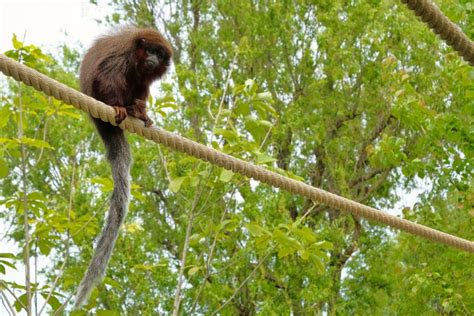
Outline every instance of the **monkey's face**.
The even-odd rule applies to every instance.
[[[157,46],[158,47],[149,47],[145,49],[146,54],[146,58],[144,60],[144,66],[145,72],[150,73],[148,74],[155,73],[161,65],[162,66],[168,67],[169,63],[169,56],[167,56],[161,47]]]
[[[166,48],[160,45],[151,45],[142,41],[139,45],[137,49],[136,55],[137,59],[137,69],[140,74],[158,78],[162,76],[166,71],[170,64],[170,53],[166,49]]]

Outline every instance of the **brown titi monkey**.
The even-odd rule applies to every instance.
[[[169,67],[172,54],[171,46],[158,31],[151,29],[142,29],[129,27],[120,30],[113,34],[106,35],[97,39],[85,55],[80,68],[80,84],[82,92],[113,107],[116,113],[115,119],[118,124],[130,115],[143,121],[148,128],[153,123],[147,115],[145,108],[146,100],[149,95],[149,86],[153,81],[162,77]],[[129,174],[131,162],[131,154],[123,130],[99,119],[92,118],[103,141],[106,151],[106,156],[111,166],[114,186],[107,218],[101,235],[96,246],[95,252],[85,275],[79,286],[74,307],[78,308],[85,303],[92,289],[103,277],[121,226],[128,208],[130,190],[129,179]]]

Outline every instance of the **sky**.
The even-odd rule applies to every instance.
[[[26,43],[40,46],[46,50],[53,49],[58,46],[61,42],[65,42],[70,46],[75,46],[81,43],[86,48],[96,36],[108,29],[104,26],[99,24],[94,20],[103,18],[110,10],[103,5],[98,8],[85,0],[0,0],[0,53],[12,48],[11,40],[14,32],[20,40],[25,38]]]

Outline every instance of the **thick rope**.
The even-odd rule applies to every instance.
[[[407,5],[409,9],[413,10],[418,17],[424,22],[449,45],[453,47],[471,66],[474,66],[474,42],[468,38],[456,24],[449,20],[431,0],[400,0]]]
[[[157,143],[206,161],[232,171],[299,195],[304,196],[313,200],[348,213],[371,220],[420,236],[474,253],[474,242],[469,241],[386,213],[292,179],[283,176],[256,165],[238,159],[159,128],[145,128],[143,122],[136,119],[128,117],[120,124],[121,128],[140,135]],[[1,54],[0,55],[0,71],[36,89],[76,107],[95,117],[115,125],[115,112],[111,107],[79,92]]]

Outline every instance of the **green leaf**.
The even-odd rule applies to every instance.
[[[271,236],[271,234],[270,232],[259,225],[255,223],[247,223],[249,224],[245,224],[245,226],[252,236],[258,237],[264,235]]]
[[[7,124],[9,120],[11,113],[12,113],[10,108],[7,106],[5,106],[0,109],[0,128],[4,128]]]
[[[190,246],[191,245],[196,245],[201,241],[203,237],[202,238],[201,234],[196,233],[192,235],[191,235],[189,239]]]
[[[133,268],[137,270],[147,271],[151,271],[157,267],[154,265],[141,264],[138,264],[133,266]],[[118,281],[117,283],[116,281],[116,285],[119,285]]]
[[[42,192],[32,192],[28,194],[27,197],[29,200],[46,201],[46,199],[43,194]]]
[[[109,285],[114,288],[117,289],[121,290],[123,288],[121,284],[117,281],[109,277],[107,277],[104,279],[104,283]],[[150,270],[152,269],[147,269]]]
[[[184,181],[187,177],[177,177],[179,178],[175,178],[170,181],[169,188],[172,192],[176,193],[179,192],[182,185]]]
[[[249,92],[253,90],[255,87],[255,81],[252,79],[247,79],[245,82],[245,90]]]
[[[12,40],[12,44],[14,48],[14,49],[18,50],[22,48],[23,46],[23,42],[22,42],[17,39],[17,36],[14,32]]]
[[[49,240],[42,238],[40,239],[39,239],[37,243],[40,250],[41,254],[45,255],[49,255],[52,249],[55,245],[54,243]]]
[[[113,189],[113,185],[114,185],[112,180],[108,178],[98,177],[96,177],[91,179],[91,183],[96,184],[98,184],[101,191],[105,193],[111,192]]]
[[[63,116],[72,118],[78,120],[76,119],[80,119],[82,116],[78,113],[70,111],[59,111],[55,113],[59,116]]]
[[[15,308],[17,312],[18,312],[23,309],[24,309],[23,306],[27,306],[27,293],[20,295],[16,301],[15,299],[14,306]]]
[[[96,313],[97,316],[120,316],[120,313],[116,311],[110,310],[98,310]]]
[[[314,263],[316,270],[319,274],[321,274],[325,272],[325,265],[319,260],[313,260],[312,262]]]
[[[270,92],[264,92],[260,93],[257,93],[255,97],[257,100],[268,101],[272,101],[272,96]]]
[[[297,251],[299,252],[297,252],[300,257],[304,260],[308,260],[310,257],[310,253],[307,251],[303,249],[299,250]]]
[[[300,229],[296,229],[293,231],[295,235],[302,239],[303,240],[308,243],[312,243],[316,242],[316,235],[312,230],[307,227],[303,227]]]
[[[14,259],[17,257],[12,253],[0,253],[0,258],[7,258]]]
[[[250,109],[250,105],[248,102],[244,102],[239,100],[236,100],[235,111],[236,114],[243,117],[249,116],[251,114]]]
[[[38,148],[41,148],[54,149],[48,142],[38,139],[34,139],[26,137],[22,137],[21,139],[18,139],[19,142],[23,144]]]
[[[272,163],[276,161],[276,159],[264,153],[262,153],[258,155],[256,160],[256,164],[260,165],[263,164],[267,164]]]
[[[0,179],[3,178],[7,177],[9,173],[9,168],[5,160],[1,159],[0,160]]]
[[[11,144],[9,143],[14,143],[15,141],[15,140],[8,138],[4,138],[0,137],[0,144],[2,143]]]
[[[325,241],[318,241],[320,242],[316,242],[315,244],[318,248],[326,250],[332,250],[333,248],[333,244],[331,242]]]
[[[255,102],[254,105],[257,111],[258,109],[259,113],[259,117],[265,118],[269,116],[267,115],[270,114],[274,116],[274,117],[278,117],[278,113],[277,112],[269,103],[259,101],[261,102]],[[271,126],[272,126],[272,124],[268,125]]]
[[[60,308],[62,304],[59,301],[56,296],[52,295],[48,298],[47,304],[51,306],[53,310],[56,310]],[[41,293],[41,295],[45,301],[48,297],[48,293]]]
[[[188,275],[191,276],[192,276],[197,273],[200,269],[200,267],[192,267],[192,268],[188,270]]]
[[[214,130],[214,134],[223,136],[224,138],[225,139],[231,143],[233,143],[239,140],[239,136],[235,131],[218,128],[215,128]]]
[[[15,270],[17,270],[15,265],[14,264],[4,260],[0,260],[0,265],[4,265],[9,267]]]
[[[233,172],[229,170],[223,169],[220,174],[219,179],[221,181],[225,183],[230,182],[234,174]]]
[[[296,251],[298,249],[302,249],[302,247],[300,243],[295,239],[286,234],[279,230],[276,230],[273,234],[273,239],[284,248],[292,248]]]

